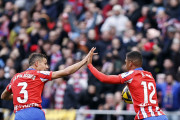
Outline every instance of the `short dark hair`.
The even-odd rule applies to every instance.
[[[44,59],[43,58],[47,59],[47,56],[43,54],[39,53],[32,53],[29,57],[29,66],[33,65],[35,62],[35,61],[40,60]]]
[[[132,52],[128,52],[126,55],[127,60],[131,60],[134,64],[135,65],[140,67],[141,66],[142,66],[143,59],[141,53],[137,51],[130,51]]]

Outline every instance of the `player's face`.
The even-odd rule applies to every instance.
[[[43,71],[48,70],[49,67],[47,63],[47,59],[45,58],[41,59],[43,60],[38,61],[38,65],[37,70]]]

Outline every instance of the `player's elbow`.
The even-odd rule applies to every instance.
[[[13,94],[9,92],[5,89],[1,95],[1,99],[6,100],[12,100],[13,98]]]
[[[2,93],[1,95],[1,99],[4,100],[8,100],[8,96],[7,95]]]
[[[1,99],[4,100],[6,100],[6,96],[2,93],[1,95]]]

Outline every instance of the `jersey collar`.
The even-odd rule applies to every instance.
[[[143,68],[141,67],[137,68],[133,70],[143,70]]]
[[[33,68],[29,68],[26,70],[36,70]]]

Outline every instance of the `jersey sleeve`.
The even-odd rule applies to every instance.
[[[17,74],[18,76],[18,73],[15,75],[14,76],[11,80],[9,84],[6,86],[6,90],[11,93],[12,93],[12,84],[14,81],[16,77]]]
[[[115,84],[119,84],[128,83],[132,82],[132,79],[134,71],[128,71],[130,72],[123,73],[119,75],[106,75],[100,72],[94,67],[93,66],[92,64],[88,64],[88,67],[91,72],[96,78],[102,82],[106,83]]]
[[[11,93],[12,93],[11,83],[9,83],[6,88],[7,91]]]
[[[123,73],[119,75],[121,80],[121,83],[131,83],[133,79],[134,75],[134,70],[130,70],[130,71]]]
[[[52,71],[37,71],[37,73],[41,81],[44,82],[51,81],[52,79],[51,80],[52,76]]]

